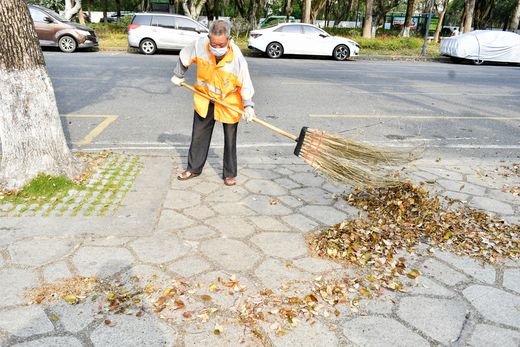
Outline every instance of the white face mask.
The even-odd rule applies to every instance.
[[[221,57],[221,56],[225,55],[228,49],[228,47],[216,48],[210,45],[210,49],[211,53],[217,57]]]

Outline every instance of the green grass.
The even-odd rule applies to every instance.
[[[108,48],[125,48],[128,46],[127,37],[127,25],[123,23],[88,23],[89,26],[94,29],[99,38],[99,46],[101,49]]]
[[[421,55],[423,43],[423,39],[410,37],[411,38],[387,36],[382,36],[371,39],[359,37],[353,38],[354,40],[360,44],[361,54],[370,55],[390,55],[413,56],[417,56]],[[428,56],[439,56],[439,44],[428,42],[426,54]]]
[[[75,183],[66,177],[62,176],[52,176],[40,174],[32,180],[18,193],[25,197],[48,197],[54,195],[61,192],[65,192],[73,188],[77,189],[81,189],[81,186]]]
[[[93,167],[97,168],[96,172],[101,176],[92,186],[85,183],[78,184],[62,176],[54,177],[41,174],[32,180],[19,191],[11,193],[0,191],[0,205],[5,206],[3,212],[11,216],[21,216],[25,211],[30,210],[43,216],[48,216],[54,211],[65,213],[69,210],[71,204],[78,204],[70,212],[71,217],[81,213],[87,215],[105,215],[118,207],[126,194],[129,190],[143,166],[139,156],[123,156],[114,152],[106,164],[107,157],[101,155],[100,162],[93,161]],[[80,197],[77,192],[68,197],[70,190],[84,191],[84,195]],[[112,202],[119,191],[120,202]],[[110,192],[111,194],[106,201],[102,201],[105,195]],[[94,194],[98,194],[94,201],[89,201]],[[93,204],[87,207],[84,206],[86,202]],[[99,211],[95,210],[98,205],[102,205]],[[107,180],[106,184],[102,183],[103,178]],[[128,164],[127,168],[123,169],[124,164]],[[107,167],[101,168],[104,163]]]

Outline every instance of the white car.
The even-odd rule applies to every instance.
[[[154,13],[137,13],[133,18],[131,23],[128,27],[128,43],[130,47],[139,48],[142,53],[149,55],[154,54],[158,49],[169,50],[179,50],[190,44],[197,39],[208,35],[208,29],[199,23],[186,16]]]
[[[440,51],[441,55],[462,59],[466,59],[472,61],[476,64],[481,64],[485,61],[494,62],[520,63],[520,35],[511,32],[484,30],[478,30],[456,36],[442,39],[440,47]]]
[[[249,38],[248,43],[249,48],[256,49],[266,53],[269,58],[279,58],[285,54],[312,55],[331,56],[338,60],[345,60],[359,55],[359,44],[349,39],[330,35],[321,29],[313,25],[300,23],[284,23],[269,28],[252,31]]]

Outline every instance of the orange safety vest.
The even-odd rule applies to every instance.
[[[194,85],[195,89],[207,94],[214,98],[219,99],[230,105],[243,110],[244,103],[253,105],[251,100],[254,93],[254,89],[250,79],[247,63],[240,50],[235,44],[230,42],[228,51],[217,65],[215,56],[211,52],[209,46],[209,38],[206,37],[196,40],[193,45],[183,48],[179,55],[182,64],[187,67],[193,63],[197,64],[197,80]],[[215,120],[225,123],[237,123],[240,119],[241,115],[236,112],[218,104],[215,104],[214,113]],[[206,118],[209,105],[209,100],[200,95],[194,94],[194,106],[196,111],[200,116]]]

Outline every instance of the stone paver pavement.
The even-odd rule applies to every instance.
[[[44,305],[26,305],[28,299],[23,296],[24,288],[37,286],[73,276],[112,276],[116,274],[155,276],[166,281],[181,277],[196,283],[209,283],[222,276],[236,275],[252,291],[268,288],[276,292],[286,283],[296,281],[307,287],[318,276],[337,276],[350,270],[330,261],[310,257],[305,244],[305,233],[356,216],[358,212],[336,198],[349,187],[328,183],[296,159],[277,159],[275,163],[262,157],[241,157],[239,185],[225,188],[220,179],[219,159],[212,159],[201,177],[184,182],[175,179],[175,175],[183,166],[178,158],[162,158],[173,161],[172,170],[161,174],[170,176],[168,186],[159,191],[149,192],[138,183],[130,189],[138,196],[155,196],[158,200],[157,207],[143,212],[154,216],[152,222],[126,232],[122,229],[125,218],[132,218],[132,201],[124,201],[119,215],[112,217],[110,227],[101,228],[108,219],[92,221],[92,232],[82,224],[82,233],[75,232],[74,220],[65,224],[58,218],[42,218],[40,222],[48,225],[45,234],[40,233],[27,218],[19,218],[18,225],[0,223],[0,346],[255,346],[263,344],[250,332],[238,325],[228,324],[220,335],[214,334],[212,322],[202,326],[190,325],[180,320],[167,322],[150,313],[140,317],[102,312],[91,301],[71,306],[62,301]],[[387,292],[387,300],[362,301],[358,313],[343,310],[341,315],[333,319],[319,318],[312,324],[302,323],[282,337],[265,327],[269,344],[276,346],[491,346],[520,346],[520,261],[509,261],[504,264],[487,265],[446,252],[437,251],[433,253],[419,253],[413,257],[414,266],[422,272],[417,285],[404,293]],[[416,164],[414,180],[428,180],[431,188],[443,195],[463,199],[473,206],[499,213],[508,220],[514,220],[520,213],[520,199],[500,190],[509,181],[502,176],[490,177],[479,174],[483,170],[490,172],[503,163],[439,163],[423,160]],[[220,298],[214,304],[224,311],[234,304],[231,298]],[[147,157],[143,160],[146,173]]]

